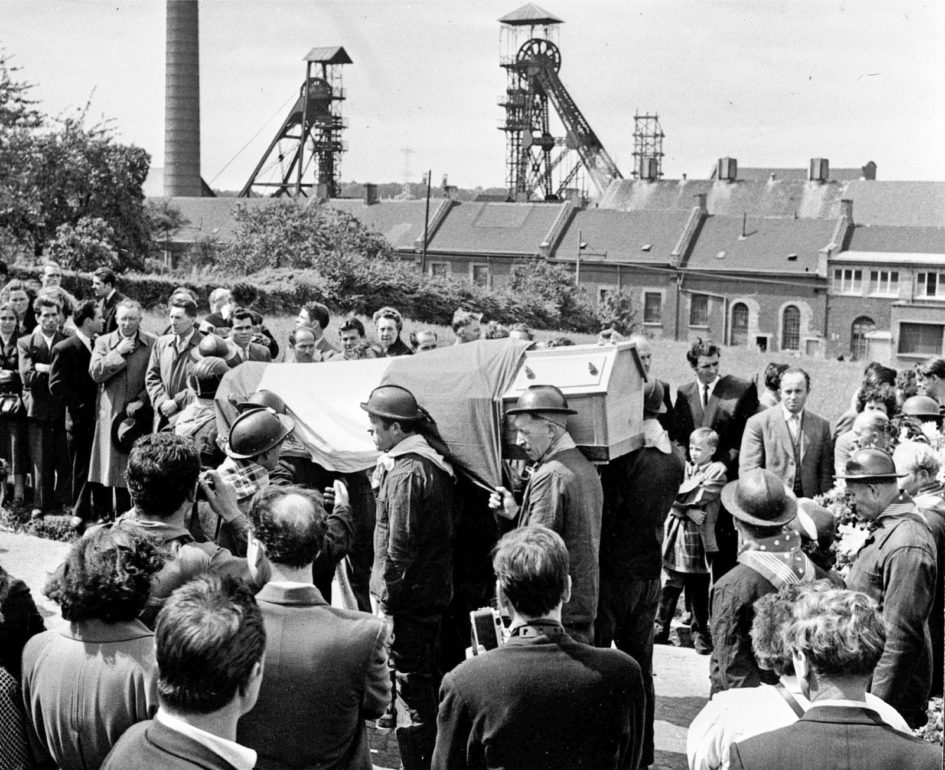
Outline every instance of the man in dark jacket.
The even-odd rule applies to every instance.
[[[800,536],[786,525],[796,517],[797,500],[788,494],[781,479],[770,471],[756,468],[746,472],[738,481],[730,482],[722,489],[721,500],[734,518],[742,543],[737,565],[715,584],[710,595],[711,631],[714,647],[710,660],[711,694],[733,688],[759,686],[764,678],[753,654],[750,635],[756,600],[789,584],[804,583],[827,577],[826,573],[811,562],[801,550]],[[768,683],[777,681],[772,673]]]
[[[645,697],[639,667],[631,657],[617,650],[594,648],[572,640],[561,625],[562,604],[567,603],[570,592],[568,552],[561,537],[544,526],[526,526],[509,532],[498,544],[493,560],[498,601],[512,616],[508,641],[492,651],[482,651],[447,674],[442,683],[434,767],[441,770],[472,768],[548,768],[564,770],[580,766],[601,770],[638,768],[641,754]]]
[[[257,754],[234,740],[239,718],[253,709],[258,697],[262,680],[266,637],[262,615],[249,588],[235,578],[202,575],[176,591],[160,614],[155,634],[159,675],[160,707],[154,719],[141,722],[126,730],[103,763],[102,770],[122,770],[133,767],[144,768],[226,770],[256,766]]]
[[[610,463],[602,473],[604,500],[600,560],[600,601],[595,628],[595,645],[606,648],[612,643],[635,659],[641,668],[646,699],[642,766],[648,766],[654,762],[654,726],[655,712],[652,670],[654,627],[660,599],[661,553],[661,536],[664,520],[673,503],[684,476],[683,462],[673,450],[669,437],[657,420],[663,409],[663,390],[660,381],[650,380],[645,387],[644,396],[643,447]]]
[[[124,295],[117,291],[117,279],[115,273],[111,269],[103,267],[94,271],[92,275],[92,283],[93,291],[98,302],[103,324],[103,333],[110,334],[118,329],[116,314],[118,304],[125,299]]]
[[[429,768],[436,736],[437,691],[440,683],[438,652],[442,617],[452,596],[451,538],[453,523],[453,471],[448,461],[428,443],[421,431],[432,421],[409,390],[395,385],[375,387],[368,400],[360,405],[369,415],[371,435],[381,453],[373,482],[377,496],[373,565],[370,589],[393,632],[390,660],[396,684],[397,737],[404,769]]]
[[[576,446],[566,427],[568,416],[575,414],[558,388],[548,385],[534,385],[525,390],[514,407],[506,411],[514,417],[518,444],[536,465],[526,485],[520,507],[510,491],[501,486],[491,495],[490,504],[499,514],[521,526],[539,524],[550,528],[562,536],[568,548],[572,582],[572,597],[563,609],[563,624],[570,637],[590,645],[594,638],[594,621],[597,614],[599,590],[599,557],[603,495],[600,479],[595,469]]]
[[[49,393],[65,405],[66,411],[66,429],[67,443],[72,472],[73,510],[72,526],[80,529],[84,523],[96,519],[105,509],[103,487],[87,480],[95,431],[97,384],[90,374],[90,365],[94,338],[102,331],[103,319],[97,303],[86,299],[77,305],[73,318],[77,333],[56,344],[53,349],[49,380]]]

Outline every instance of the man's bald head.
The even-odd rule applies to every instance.
[[[649,373],[651,367],[652,353],[649,340],[646,335],[637,333],[630,336],[627,341],[635,343],[637,353],[643,366],[645,373]]]
[[[321,548],[327,531],[326,514],[321,497],[311,490],[296,486],[269,486],[258,493],[254,499],[249,514],[257,539],[265,545],[268,557],[275,564],[295,568],[305,567],[313,563]]]

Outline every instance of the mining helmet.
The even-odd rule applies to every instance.
[[[212,356],[203,358],[196,362],[188,380],[188,384],[198,397],[209,398],[215,395],[223,376],[231,369],[222,358]]]
[[[198,352],[201,357],[217,357],[226,361],[231,357],[232,353],[228,344],[223,338],[215,334],[207,334],[199,342],[197,348]]]
[[[941,419],[940,407],[937,401],[929,396],[919,395],[915,395],[905,400],[902,405],[900,410],[901,414],[912,417],[933,419],[937,420]]]
[[[736,518],[754,526],[773,528],[786,524],[795,518],[797,507],[796,498],[787,491],[781,478],[767,469],[755,468],[740,475],[739,479],[728,483],[723,488],[721,494],[722,505]]]
[[[569,408],[565,397],[560,389],[552,385],[531,385],[520,396],[515,406],[505,411],[507,415],[545,413],[566,415],[577,414],[576,410]]]
[[[241,412],[262,407],[267,407],[279,414],[285,414],[287,410],[286,404],[281,397],[269,390],[264,389],[255,392],[245,401],[237,404],[237,408]]]
[[[852,482],[892,481],[907,474],[897,473],[893,459],[888,453],[880,449],[868,447],[860,449],[852,454],[846,464],[844,474],[838,474],[837,478]]]
[[[427,415],[421,408],[412,393],[405,388],[395,385],[382,385],[372,391],[367,402],[360,402],[360,408],[372,415],[391,420],[412,421],[426,419]]]
[[[294,420],[287,416],[278,414],[270,408],[262,407],[243,412],[232,424],[229,433],[226,450],[226,454],[232,459],[250,459],[263,454],[282,442],[296,426]]]

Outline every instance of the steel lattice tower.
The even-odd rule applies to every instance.
[[[634,162],[633,177],[641,179],[655,181],[662,177],[663,140],[665,136],[660,124],[658,115],[644,115],[634,114],[634,148],[633,152]]]

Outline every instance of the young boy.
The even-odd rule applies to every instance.
[[[668,644],[671,623],[679,596],[684,587],[691,604],[693,616],[692,632],[694,648],[698,654],[709,654],[712,650],[712,642],[709,630],[708,603],[710,578],[708,557],[718,551],[715,535],[715,525],[718,514],[720,493],[727,480],[724,463],[712,460],[719,443],[718,434],[710,428],[700,427],[692,432],[689,439],[690,462],[686,466],[686,476],[665,524],[663,551],[663,586],[656,624],[654,643]]]

